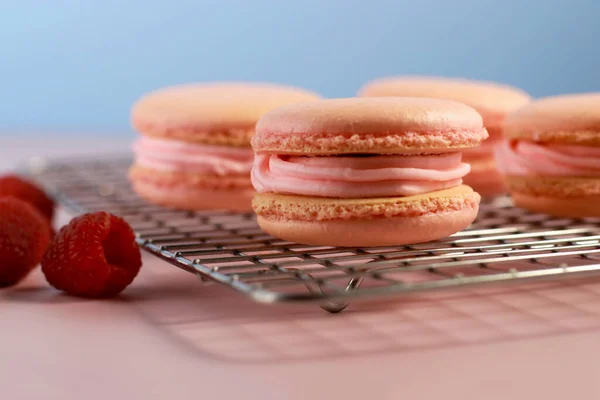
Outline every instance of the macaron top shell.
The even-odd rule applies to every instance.
[[[359,96],[374,96],[378,97],[389,96],[428,97],[448,99],[457,101],[468,105],[476,109],[482,116],[487,128],[497,123],[500,124],[503,117],[506,113],[513,111],[528,103],[531,99],[529,95],[522,90],[506,85],[484,81],[469,80],[457,78],[427,77],[391,77],[379,79],[369,82],[359,90]]]
[[[388,98],[358,98],[319,100],[280,107],[264,115],[256,125],[256,134],[251,141],[255,152],[285,154],[324,155],[362,153],[378,154],[435,153],[464,149],[478,146],[488,135],[483,125],[481,116],[473,109],[463,104],[447,100],[420,98]]]
[[[506,120],[505,135],[509,138],[520,139],[544,143],[568,144],[588,146],[600,146],[600,93],[582,93],[549,97],[538,100],[509,115]]]
[[[271,84],[225,82],[219,83],[192,84],[169,87],[152,92],[142,97],[133,105],[131,118],[133,126],[143,134],[216,144],[249,144],[249,137],[253,132],[255,124],[263,114],[277,107],[292,103],[307,101],[321,98],[317,94],[300,88]],[[233,138],[238,138],[237,143],[226,143]]]

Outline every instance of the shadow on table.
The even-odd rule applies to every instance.
[[[354,303],[341,314],[328,314],[314,304],[300,305],[261,305],[219,285],[203,283],[193,275],[156,261],[149,266],[123,299],[133,304],[149,322],[167,333],[170,337],[190,350],[224,361],[255,363],[266,363],[366,355],[381,353],[420,351],[434,348],[471,345],[600,329],[600,280],[553,282],[546,282],[506,287],[490,286],[458,291],[432,293],[365,302]]]

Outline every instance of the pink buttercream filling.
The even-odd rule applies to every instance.
[[[461,162],[461,152],[436,155],[394,155],[318,157],[286,156],[267,154],[257,154],[252,171],[252,182],[257,192],[269,192],[323,197],[352,198],[407,196],[430,192],[460,185],[464,176],[470,171],[470,165]]]
[[[253,162],[253,151],[249,148],[241,148],[221,146],[196,144],[173,140],[168,140],[143,137],[135,142],[133,147],[137,165],[161,171],[177,171],[197,173],[214,173],[219,175],[242,174],[250,174]]]
[[[523,141],[506,141],[496,149],[495,155],[498,167],[503,174],[523,176],[527,175],[560,176],[600,176],[600,148],[572,145],[545,145]]]

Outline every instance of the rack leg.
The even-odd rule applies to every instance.
[[[324,310],[330,313],[338,313],[344,310],[349,304],[349,302],[340,301],[342,302],[334,301],[330,301],[319,306]],[[349,291],[356,289],[360,286],[363,281],[363,277],[355,277],[350,280],[345,290],[348,292]]]

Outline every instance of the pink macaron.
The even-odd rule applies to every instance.
[[[257,191],[253,204],[261,229],[279,238],[300,243],[336,246],[377,246],[415,243],[440,239],[465,228],[476,218],[480,196],[469,187],[462,184],[462,179],[469,171],[469,165],[461,162],[461,151],[478,146],[487,136],[481,117],[475,110],[463,104],[451,101],[419,98],[354,98],[313,101],[279,108],[264,115],[258,123],[252,145],[256,154],[252,175],[252,182]]]
[[[504,120],[507,114],[527,104],[530,100],[530,96],[521,90],[510,86],[491,82],[451,78],[427,77],[392,77],[375,80],[365,85],[358,93],[362,96],[397,96],[426,97],[447,99],[461,102],[474,108],[482,117],[490,136],[480,147],[465,151],[464,156],[465,161],[471,164],[472,170],[465,178],[465,183],[471,186],[482,195],[489,196],[500,194],[506,191],[502,178],[496,167],[493,151],[502,138],[502,133],[504,126]]]
[[[143,96],[134,106],[132,112],[132,125],[143,135],[134,143],[135,162],[130,171],[130,179],[136,192],[148,201],[161,205],[189,210],[222,209],[237,211],[249,211],[254,193],[250,180],[253,157],[250,141],[256,123],[262,115],[273,108],[292,103],[317,99],[318,95],[299,88],[278,85],[245,83],[211,83],[186,85],[165,88]]]
[[[571,217],[600,217],[600,93],[589,93],[558,96],[540,99],[509,115],[506,121],[506,142],[496,150],[498,164],[504,174],[513,198],[517,206],[556,216]]]

